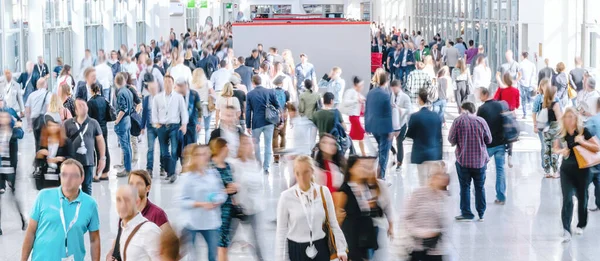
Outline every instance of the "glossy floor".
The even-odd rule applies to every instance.
[[[449,260],[472,261],[540,261],[569,260],[585,261],[600,260],[600,213],[590,213],[588,227],[583,236],[575,236],[571,244],[562,244],[561,235],[562,231],[560,218],[561,200],[560,181],[555,179],[544,179],[540,168],[539,151],[539,142],[534,134],[527,131],[531,129],[530,119],[521,121],[523,128],[522,139],[515,145],[514,168],[506,167],[507,187],[507,205],[499,206],[492,203],[495,196],[495,168],[492,160],[488,166],[488,174],[485,188],[488,204],[484,222],[464,223],[450,222],[448,232],[449,244],[448,248]],[[288,172],[274,165],[270,176],[264,176],[265,211],[260,216],[260,243],[266,260],[274,260],[275,210],[280,192],[287,188]],[[126,178],[115,178],[113,170],[109,181],[93,184],[93,195],[98,202],[101,224],[102,256],[105,256],[117,232],[117,215],[115,207],[115,192],[118,186],[126,183]],[[2,228],[5,234],[0,237],[0,261],[19,260],[24,233],[19,229],[20,225],[16,212],[10,203],[12,196],[7,193],[2,196]],[[406,164],[400,171],[389,170],[388,178],[396,212],[401,215],[405,200],[418,185],[415,165]],[[20,145],[21,151],[19,161],[21,173],[18,180],[18,196],[24,203],[26,213],[29,213],[37,192],[33,187],[31,180],[27,177],[31,170],[33,137],[28,133]],[[176,223],[178,210],[173,200],[177,186],[160,181],[155,173],[154,182],[150,197],[152,201],[165,209],[172,222]],[[246,232],[239,232],[230,253],[231,261],[254,260],[250,252],[251,248],[244,244]],[[459,215],[458,186],[455,169],[450,167],[451,176],[449,216]],[[113,159],[118,159],[121,153],[116,143],[114,132],[109,131],[109,147]],[[454,163],[453,148],[446,144],[444,150],[444,158],[451,167]],[[146,144],[141,142],[137,167],[145,166]],[[456,108],[448,107],[448,127],[456,114]],[[406,142],[406,157],[410,159],[410,142]],[[367,150],[372,151],[374,142],[372,138],[367,144]],[[206,249],[200,248],[201,253],[206,253]],[[590,201],[595,198],[591,194]]]

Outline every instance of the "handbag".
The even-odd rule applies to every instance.
[[[567,87],[568,97],[569,99],[573,99],[577,97],[577,92],[570,83],[570,76],[567,76]]]
[[[345,154],[346,150],[350,147],[351,142],[349,142],[349,138],[340,122],[339,121],[339,114],[342,114],[337,110],[331,110],[334,114],[334,126],[330,132],[329,133],[336,138],[338,149],[338,150],[342,152],[342,154]]]
[[[580,169],[583,169],[595,166],[599,164],[600,164],[600,152],[595,153],[591,151],[580,145],[576,145],[578,146],[573,147],[574,155],[575,153],[576,160]]]
[[[44,170],[47,169],[47,163],[45,160],[41,159],[35,159],[34,162],[34,170],[32,174],[34,181],[36,189],[39,190],[43,189],[44,177]]]
[[[44,113],[39,113],[41,114],[37,117],[33,119],[32,123],[32,127],[34,130],[38,130],[42,128],[45,124],[45,115]],[[48,90],[44,96],[43,102],[41,108],[42,112],[45,110],[45,106],[48,94],[49,94]]]
[[[338,252],[334,234],[331,228],[329,220],[329,215],[326,201],[324,197],[323,186],[320,186],[321,199],[322,199],[324,211],[325,213],[325,220],[323,224],[322,228],[326,235],[329,250],[329,254],[330,256],[329,260],[333,260],[338,258],[337,252]]]
[[[267,102],[265,110],[265,120],[270,123],[276,125],[278,125],[280,122],[281,117],[280,116],[280,111],[271,104],[270,101],[269,97],[266,97]]]

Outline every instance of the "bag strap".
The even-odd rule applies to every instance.
[[[127,239],[125,243],[122,255],[123,255],[123,261],[126,261],[127,259],[127,248],[130,242],[133,237],[144,224],[149,221],[145,221],[137,225],[133,230]]]
[[[44,113],[45,113],[46,109],[44,108],[45,106],[47,97],[49,93],[47,90],[46,93],[44,96],[43,102],[41,108],[40,115]]]
[[[324,197],[323,188],[323,186],[320,186],[320,192],[324,210],[325,213],[326,223],[328,227],[329,233],[330,234],[326,236],[330,238],[328,239],[331,243],[333,247],[337,252],[337,247],[334,237],[333,239],[333,234],[329,220],[329,216],[328,209],[326,201]]]

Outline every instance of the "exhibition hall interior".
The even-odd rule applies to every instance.
[[[118,260],[345,261],[600,261],[600,87],[596,87],[600,63],[600,0],[0,0],[0,261]]]

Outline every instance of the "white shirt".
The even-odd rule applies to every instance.
[[[73,85],[74,82],[71,76],[69,75],[62,75],[57,78],[57,88],[55,88],[54,93],[58,94],[59,93],[60,85],[63,83],[67,84],[70,88],[73,94],[74,94]]]
[[[137,79],[138,69],[137,64],[134,63],[134,62],[130,62],[132,63],[124,64],[125,70],[127,72],[131,75],[132,79]]]
[[[145,222],[132,237],[127,248],[127,260],[145,261],[148,260],[159,261],[160,260],[159,246],[161,230],[157,225],[152,222]],[[137,225],[145,221],[148,221],[139,211],[138,214],[124,226],[122,226],[122,233],[119,241],[120,247],[120,252],[123,260],[125,243]]]
[[[225,68],[220,68],[220,69],[214,72],[211,76],[210,80],[211,84],[215,91],[220,92],[223,88],[226,83],[230,81],[232,75],[232,71]]]
[[[275,261],[284,261],[289,260],[289,256],[287,246],[289,240],[300,243],[306,243],[310,242],[310,232],[308,220],[299,197],[297,196],[298,184],[282,192],[278,203],[277,212],[277,222],[275,248]],[[313,212],[312,226],[313,242],[325,238],[325,234],[322,228],[323,223],[325,219],[325,213],[321,196],[321,190],[319,185],[313,184],[316,195],[307,207],[307,212]],[[330,225],[335,238],[338,251],[338,256],[347,256],[345,252],[347,245],[344,235],[338,224],[331,194],[327,188],[323,186],[324,197],[326,202]]]
[[[182,63],[181,63],[170,68],[170,73],[176,83],[179,79],[186,79],[188,82],[188,84],[191,84],[192,78],[192,73],[189,67],[186,66]]]
[[[26,102],[25,107],[31,107],[31,113],[30,117],[33,119],[45,113],[48,106],[50,102],[52,94],[48,92],[46,88],[42,88],[35,91],[30,94]],[[46,98],[44,103],[44,97]]]
[[[261,86],[265,87],[263,88],[272,89],[273,87],[272,83],[271,85],[271,80],[270,76],[266,73],[263,73],[259,74],[259,76],[261,79]]]
[[[170,95],[166,95],[166,92],[162,92],[158,94],[153,98],[152,111],[151,113],[152,117],[152,123],[157,124],[165,125],[166,124],[181,124],[182,126],[186,126],[189,120],[188,112],[186,103],[182,95],[174,91],[172,91]]]
[[[234,168],[233,175],[235,181],[240,185],[236,197],[236,202],[242,206],[245,214],[252,215],[261,212],[264,208],[265,204],[263,203],[264,193],[263,179],[264,175],[259,162],[253,159],[249,159],[245,161],[236,158],[236,159],[231,160],[231,164]]]
[[[597,112],[597,103],[598,99],[600,96],[600,92],[596,90],[589,91],[586,89],[584,89],[578,93],[577,98],[577,110],[583,110],[591,114],[591,115],[595,115]],[[589,117],[581,115],[583,121],[587,121]]]
[[[534,63],[527,59],[525,59],[520,62],[520,66],[521,72],[522,77],[519,83],[520,85],[528,87],[533,87],[537,86],[536,75],[537,77],[537,72],[536,67]]]
[[[359,101],[362,96],[363,100],[365,98],[353,88],[350,88],[345,92],[343,96],[342,103],[344,107],[347,111],[346,112],[348,116],[359,116],[361,112],[361,105]]]
[[[24,112],[25,110],[23,100],[23,92],[19,84],[13,79],[10,80],[12,81],[3,86],[2,95],[5,101],[6,107],[13,108],[17,112]]]
[[[416,47],[420,46],[420,44],[423,39],[423,37],[419,35],[418,35],[414,38],[414,42],[415,46]]]
[[[96,76],[98,81],[102,87],[102,89],[109,89],[111,86],[112,81],[113,77],[112,70],[107,64],[108,63],[104,62],[102,63],[101,63],[95,67],[96,71]]]
[[[489,87],[491,83],[491,70],[490,68],[483,65],[478,65],[474,67],[472,79],[474,88],[484,87],[489,88]]]

